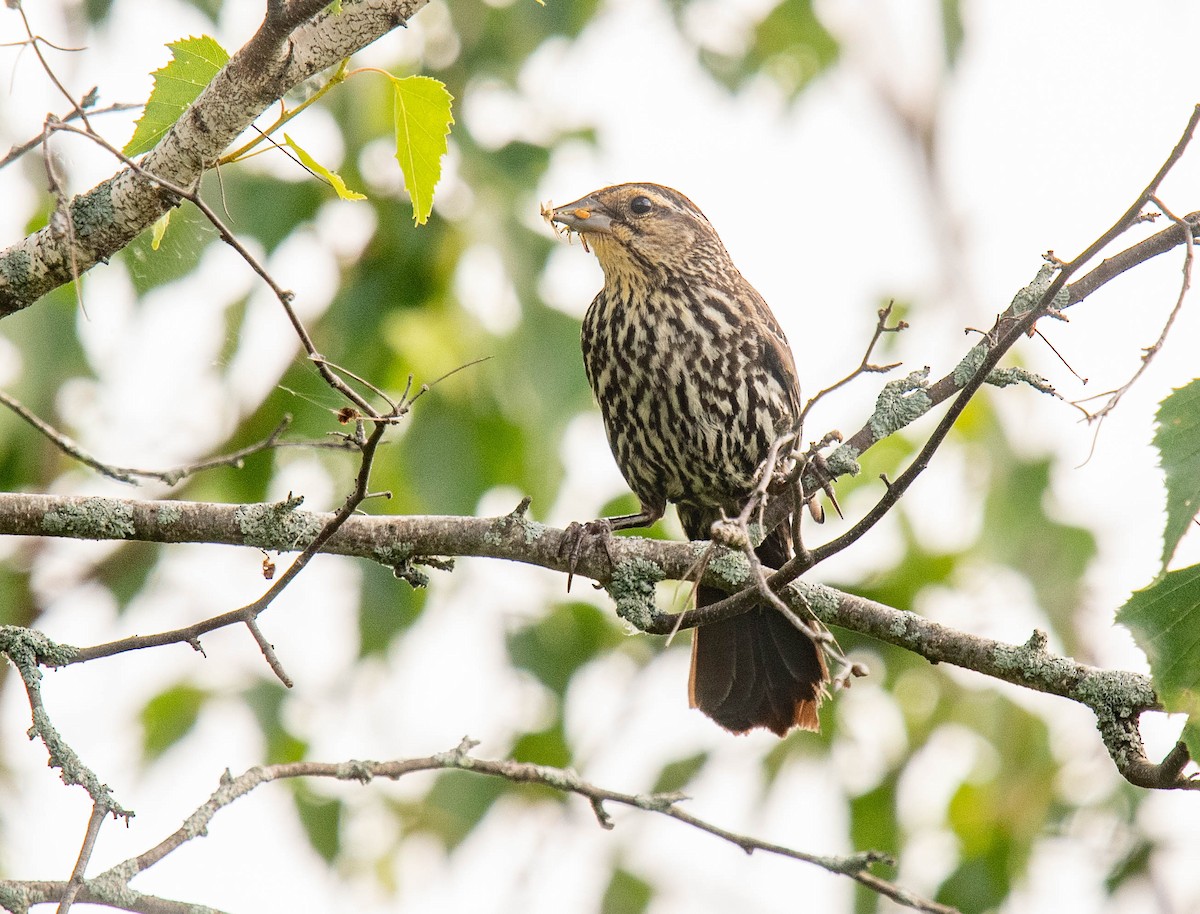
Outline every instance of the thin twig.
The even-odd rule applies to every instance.
[[[100,802],[94,802],[93,808],[78,857],[67,886],[58,905],[57,914],[66,914],[75,900],[84,881],[87,866],[93,853],[100,829],[109,812],[108,808]]]
[[[269,287],[279,302],[307,354],[323,379],[367,416],[374,417],[379,414],[368,402],[342,380],[319,353],[311,336],[292,305],[294,294],[282,288],[240,240],[226,225],[214,209],[201,198],[198,185],[192,188],[180,186],[145,169],[102,137],[88,130],[84,130],[69,124],[59,122],[49,125],[50,129],[75,133],[90,139],[144,178],[181,199],[186,200],[196,206],[217,231],[222,240],[236,251],[248,265]]]
[[[12,146],[7,154],[0,161],[0,169],[4,168],[24,155],[43,144],[46,134],[44,130],[37,135],[24,143]],[[105,107],[91,110],[89,116],[94,117],[105,114],[131,111],[141,109],[145,105],[138,103],[115,103]],[[57,119],[61,122],[67,122],[79,119],[80,111],[76,109]]]
[[[1182,228],[1185,241],[1185,255],[1182,267],[1182,280],[1175,304],[1168,316],[1156,341],[1144,350],[1137,370],[1122,386],[1111,391],[1072,403],[1082,411],[1087,422],[1097,424],[1097,434],[1101,422],[1118,404],[1123,397],[1142,376],[1163,346],[1170,331],[1181,310],[1190,287],[1194,258],[1193,223],[1172,213],[1156,195],[1151,195],[1151,199],[1171,221]],[[1080,404],[1099,397],[1107,397],[1107,401],[1103,407],[1093,412],[1084,409]]]
[[[21,18],[28,39],[28,43],[33,49],[47,76],[72,107],[74,113],[86,126],[90,132],[91,127],[87,114],[81,104],[76,101],[57,76],[43,54],[40,45],[45,40],[34,34],[22,3],[17,2],[8,4],[10,8],[15,7]]]
[[[6,392],[0,390],[0,403],[9,409],[41,433],[61,451],[77,461],[116,481],[136,485],[139,478],[158,480],[172,486],[186,477],[207,469],[223,466],[240,467],[246,458],[266,450],[280,446],[280,439],[292,419],[286,415],[269,435],[260,441],[224,455],[216,456],[168,470],[149,470],[104,463],[85,451],[78,443],[43,420]]]
[[[274,649],[274,645],[270,643],[262,632],[255,619],[247,619],[246,625],[258,644],[262,653],[270,668],[286,688],[292,688],[294,683],[283,667]]]
[[[885,333],[898,333],[908,328],[908,324],[902,320],[891,326],[886,325],[894,306],[894,302],[889,302],[887,306],[877,312],[877,324],[859,365],[842,379],[821,390],[808,401],[800,414],[799,421],[802,425],[813,407],[824,397],[839,389],[864,373],[885,373],[899,366],[899,362],[882,365],[871,364],[870,359],[877,344]]]
[[[914,459],[885,490],[875,505],[846,532],[818,547],[805,556],[795,556],[767,580],[769,587],[777,589],[795,579],[815,565],[855,543],[878,523],[894,506],[926,468],[967,405],[1006,353],[1043,317],[1052,312],[1068,279],[1116,238],[1138,221],[1143,208],[1154,196],[1169,171],[1182,155],[1200,122],[1200,105],[1196,105],[1181,137],[1161,167],[1134,202],[1113,225],[1070,262],[1060,264],[1056,274],[1031,307],[1018,308],[1016,302],[1000,315],[984,340],[973,348],[981,354],[968,377],[950,376],[956,396]],[[755,604],[758,590],[752,586],[721,601],[694,609],[684,616],[683,628],[729,618],[747,611]],[[883,437],[873,421],[842,446],[850,453],[860,454]],[[936,403],[928,386],[921,384],[918,388],[926,401],[926,410]],[[1191,238],[1185,227],[1183,234],[1190,250]],[[672,619],[672,628],[680,624]]]
[[[395,780],[419,772],[455,770],[521,784],[535,784],[565,794],[574,794],[588,800],[602,828],[611,829],[616,826],[604,805],[613,804],[669,817],[733,845],[747,853],[758,851],[817,866],[833,874],[849,877],[865,887],[908,908],[930,914],[955,914],[957,910],[920,896],[869,871],[876,864],[895,865],[887,853],[867,851],[844,856],[817,855],[727,829],[692,814],[680,806],[687,799],[678,793],[632,794],[589,783],[572,770],[505,759],[481,759],[470,754],[476,743],[465,738],[455,749],[426,757],[378,762],[355,760],[337,763],[304,761],[251,768],[237,777],[224,776],[219,787],[175,832],[142,854],[129,859],[81,885],[78,898],[82,901],[93,901],[103,885],[112,896],[128,891],[128,883],[207,830],[218,812],[260,786],[279,780],[304,777],[323,777],[366,784],[375,779]],[[61,882],[20,882],[0,882],[0,889],[18,890],[33,903],[61,898],[69,885]],[[144,908],[116,904],[124,910],[136,911]]]

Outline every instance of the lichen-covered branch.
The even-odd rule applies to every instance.
[[[42,700],[40,684],[44,667],[53,668],[70,662],[74,654],[73,648],[54,643],[41,632],[3,624],[0,628],[0,651],[16,668],[24,686],[31,712],[31,725],[27,732],[30,739],[39,739],[47,751],[49,767],[59,770],[63,784],[83,787],[92,799],[95,807],[128,818],[134,814],[115,803],[110,789],[80,758],[54,726]]]
[[[181,187],[192,187],[223,152],[257,118],[296,85],[339,62],[410,19],[429,0],[347,0],[333,13],[325,0],[294,0],[268,3],[263,26],[235,55],[141,163],[143,170]],[[124,168],[113,177],[70,201],[68,230],[56,220],[0,253],[0,318],[16,312],[100,262],[107,261],[178,202],[177,197],[136,169]]]
[[[1097,669],[1045,651],[1045,642],[1036,637],[1024,645],[1012,645],[951,629],[912,613],[826,587],[795,580],[783,595],[795,610],[812,613],[825,624],[856,631],[919,654],[930,661],[954,664],[1010,683],[1080,702],[1094,711],[1104,741],[1121,773],[1138,786],[1199,789],[1200,783],[1180,774],[1189,759],[1172,756],[1159,766],[1146,759],[1137,730],[1139,714],[1159,707],[1148,677],[1137,674]],[[243,545],[270,550],[302,550],[332,520],[332,515],[301,511],[298,499],[276,504],[232,505],[0,493],[0,534],[64,536],[93,539],[125,539],[167,543],[191,542]],[[484,557],[517,561],[565,573],[571,564],[565,531],[529,520],[524,503],[511,514],[492,518],[437,516],[350,516],[324,545],[323,552],[366,558],[389,566],[411,581],[415,566],[444,557]],[[592,578],[608,589],[621,616],[647,633],[666,634],[691,623],[677,615],[659,612],[654,600],[655,583],[664,579],[688,579],[704,554],[703,582],[733,593],[754,585],[751,567],[742,553],[705,543],[685,543],[618,536],[608,543],[584,542],[574,573]],[[195,643],[202,634],[244,619],[218,616],[185,628],[86,647],[57,646],[49,665],[65,665],[169,643]]]

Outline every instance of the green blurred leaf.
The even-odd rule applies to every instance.
[[[593,605],[580,603],[566,603],[556,607],[540,621],[510,634],[507,639],[509,655],[515,667],[529,671],[551,690],[561,697],[575,672],[605,649],[616,646],[624,639],[608,615]]]
[[[960,0],[941,0],[942,35],[945,58],[948,68],[953,68],[958,61],[965,37],[965,32],[962,17]]]
[[[1162,401],[1157,416],[1157,431],[1153,441],[1160,454],[1160,462],[1164,472],[1167,491],[1167,519],[1164,532],[1162,564],[1166,568],[1184,534],[1190,529],[1200,507],[1200,378],[1175,391]]]
[[[262,680],[243,693],[247,704],[255,715],[266,741],[265,761],[270,764],[293,762],[302,760],[308,751],[308,743],[288,731],[282,723],[282,705],[288,691],[277,681]]]
[[[520,471],[528,443],[520,429],[478,404],[475,409],[459,410],[443,396],[426,396],[414,414],[411,427],[404,440],[405,464],[401,467],[415,482],[416,510],[440,513],[468,514],[473,511],[481,495],[494,485],[521,485]]]
[[[815,78],[831,66],[838,59],[839,43],[815,15],[813,0],[782,0],[756,25],[749,47],[741,55],[726,55],[707,49],[700,49],[700,61],[718,81],[731,88],[738,88],[752,77],[762,73],[770,77],[790,96],[796,96]]]
[[[120,560],[107,563],[96,570],[96,578],[108,588],[117,602],[120,612],[124,612],[128,605],[142,590],[149,576],[157,564],[161,551],[159,546],[151,543],[133,542],[122,543]]]
[[[701,752],[669,763],[662,768],[650,792],[655,793],[674,793],[684,790],[691,781],[703,768],[709,759],[709,754],[705,752]]]
[[[653,886],[647,881],[623,868],[618,866],[613,871],[603,896],[600,910],[601,914],[641,914],[646,911],[654,896]]]
[[[229,55],[212,37],[202,36],[183,39],[167,44],[173,58],[168,64],[153,73],[154,87],[142,115],[138,120],[133,135],[123,150],[126,156],[136,156],[154,147],[168,130],[229,60]]]
[[[541,731],[522,734],[516,742],[510,754],[515,761],[565,768],[572,764],[573,757],[565,737],[560,719],[551,727]],[[545,787],[555,799],[563,798],[562,792]]]
[[[1194,761],[1200,758],[1200,714],[1193,713],[1186,722],[1180,734],[1180,739],[1188,749],[1190,758]]]
[[[308,788],[303,780],[297,778],[293,783],[293,796],[299,818],[311,845],[326,862],[331,862],[336,858],[340,850],[340,827],[344,804],[340,800],[319,795]]]
[[[140,717],[143,734],[142,746],[143,758],[148,761],[153,761],[186,736],[196,724],[201,710],[208,697],[208,692],[187,684],[179,684],[151,698],[143,708]]]
[[[1200,740],[1196,725],[1200,720],[1200,564],[1166,573],[1150,586],[1133,594],[1129,600],[1117,613],[1117,621],[1129,627],[1150,662],[1153,681],[1159,698],[1168,711],[1187,713],[1191,718],[1183,736],[1193,759],[1200,758]]]
[[[903,512],[895,512],[904,541],[903,557],[894,567],[870,576],[864,583],[849,586],[861,596],[899,608],[908,610],[912,608],[919,593],[928,586],[949,583],[963,557],[963,553],[947,553],[931,552],[923,547],[916,535],[911,522]]]
[[[363,567],[363,583],[359,614],[360,656],[382,655],[399,635],[410,627],[420,616],[425,604],[427,590],[417,590],[398,580],[389,569],[375,563]]]
[[[879,786],[850,799],[850,838],[853,847],[862,850],[875,850],[887,853],[896,853],[902,845],[896,809],[896,795],[898,772],[892,772]],[[877,910],[879,895],[863,886],[856,886],[854,914],[868,914]]]
[[[406,188],[411,199],[415,224],[421,225],[426,222],[432,209],[433,192],[441,173],[441,159],[447,151],[447,136],[454,121],[451,109],[453,99],[442,82],[425,76],[412,76],[402,79],[390,77],[394,94],[394,119],[397,159],[404,175]]]
[[[1005,898],[1011,885],[1007,869],[1008,856],[1006,852],[1007,838],[998,832],[995,836],[996,842],[990,854],[983,856],[974,856],[962,861],[942,885],[936,896],[936,900],[964,912],[994,911]]]
[[[1110,895],[1131,879],[1148,875],[1151,856],[1155,848],[1152,842],[1144,838],[1139,838],[1130,851],[1113,866],[1105,880],[1105,888]]]
[[[37,615],[37,603],[29,592],[29,579],[27,574],[12,568],[7,563],[0,566],[0,625],[9,625],[31,627]],[[2,683],[4,674],[0,672],[0,683]]]
[[[272,251],[315,216],[327,199],[327,191],[319,183],[310,181],[281,182],[274,178],[245,169],[228,168],[221,171],[219,181],[209,177],[205,194],[211,194],[209,202],[223,212],[227,212],[230,221],[238,226],[238,236],[251,236],[260,241],[267,251]],[[177,215],[167,241],[174,235],[180,213]]]
[[[439,774],[429,792],[418,802],[398,801],[394,805],[409,832],[423,832],[437,837],[448,850],[453,850],[465,839],[484,817],[498,798],[509,790],[509,784],[502,779],[457,772],[444,772]]]
[[[320,164],[288,134],[284,133],[285,142],[297,155],[301,163],[307,168],[327,181],[341,199],[356,201],[367,199],[366,195],[350,190],[343,179],[335,172]]]
[[[202,214],[191,208],[170,211],[170,230],[159,233],[153,228],[138,235],[119,255],[129,274],[135,290],[139,295],[164,284],[180,279],[195,269],[208,243],[217,235]]]
[[[938,892],[937,899],[965,911],[995,910],[1011,890],[1013,881],[1025,870],[1039,837],[1055,826],[1060,810],[1050,785],[1060,769],[1050,747],[1049,731],[1043,720],[993,692],[963,694],[952,710],[951,719],[983,736],[997,755],[994,766],[985,752],[982,756],[983,771],[977,771],[957,788],[947,808],[947,823],[958,840],[961,862]]]
[[[1084,573],[1097,552],[1096,536],[1087,528],[1058,521],[1048,512],[1051,459],[1023,459],[1013,451],[1006,437],[996,428],[979,443],[979,458],[990,464],[991,476],[980,539],[973,552],[977,555],[1005,564],[1025,575],[1034,589],[1038,602],[1069,655],[1079,651],[1078,610],[1084,594]]]

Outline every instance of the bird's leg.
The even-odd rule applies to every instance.
[[[615,565],[609,546],[613,531],[646,527],[651,525],[662,517],[666,506],[648,506],[642,502],[639,513],[608,518],[599,518],[585,523],[571,522],[566,528],[559,555],[566,554],[568,575],[566,591],[570,592],[576,567],[580,558],[585,540],[592,538],[599,538],[611,565]]]

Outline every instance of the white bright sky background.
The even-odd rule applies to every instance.
[[[817,9],[844,43],[843,59],[792,107],[764,80],[733,98],[707,81],[656,1],[612,0],[576,46],[549,45],[528,61],[518,93],[483,89],[459,106],[457,119],[486,143],[541,136],[570,125],[599,124],[599,145],[560,149],[543,184],[527,193],[531,225],[541,200],[565,202],[607,183],[647,179],[679,187],[701,206],[786,328],[810,393],[856,364],[883,296],[926,302],[901,344],[908,365],[946,373],[964,352],[963,326],[985,327],[1036,271],[1047,248],[1070,258],[1115,220],[1160,165],[1199,99],[1200,6],[1192,2],[969,2],[961,68],[942,103],[942,202],[932,205],[912,152],[879,91],[919,111],[935,91],[939,20],[936,2],[828,0]],[[664,887],[652,912],[847,910],[850,884],[802,865],[742,853],[673,823],[619,812],[616,836],[593,826],[585,803],[530,808],[501,804],[451,860],[432,843],[410,842],[393,867],[399,895],[385,896],[348,862],[349,884],[331,881],[290,820],[285,789],[265,788],[221,813],[209,834],[134,882],[135,887],[233,910],[587,911],[613,858]],[[353,666],[355,564],[323,559],[264,620],[296,683],[288,720],[323,759],[407,757],[448,749],[469,732],[485,755],[503,755],[513,726],[535,726],[550,710],[540,687],[506,668],[499,633],[529,617],[563,586],[559,576],[469,561],[451,578],[440,577],[424,619],[388,660]],[[256,285],[230,251],[212,249],[197,274],[154,293],[137,309],[122,266],[89,273],[80,332],[99,379],[68,384],[57,405],[72,434],[114,462],[165,466],[218,445],[294,357],[276,303],[258,292],[236,354],[222,366],[223,308]],[[573,686],[567,724],[584,775],[614,789],[645,790],[659,763],[706,748],[715,759],[692,789],[696,814],[813,852],[848,852],[840,789],[867,790],[905,738],[893,703],[868,680],[837,700],[847,733],[828,764],[793,764],[759,813],[755,755],[772,737],[729,738],[683,706],[686,658],[676,651],[638,672],[619,657],[587,669]],[[46,701],[67,738],[138,815],[131,829],[105,827],[90,873],[152,846],[207,797],[225,767],[239,773],[261,757],[254,724],[234,701],[219,702],[159,767],[138,770],[136,713],[147,696],[186,673],[207,689],[231,691],[261,674],[261,656],[242,631],[206,638],[207,661],[183,649],[153,651],[47,675]],[[1091,432],[1067,405],[1017,389],[1000,399],[1026,453],[1066,455],[1054,479],[1052,511],[1098,532],[1102,554],[1090,572],[1091,662],[1145,669],[1126,632],[1109,628],[1112,611],[1156,573],[1163,497],[1149,442],[1156,401],[1197,374],[1200,324],[1192,301],[1154,366],[1105,425],[1090,462]],[[48,635],[79,644],[185,624],[257,596],[259,556],[247,550],[183,547],[169,551],[141,597],[119,621],[113,598],[86,573],[109,548],[65,541],[40,548],[32,562]],[[1178,850],[1157,875],[1162,902],[1140,884],[1104,906],[1101,883],[1115,854],[1110,821],[1082,821],[1045,841],[1010,912],[1183,912],[1200,906],[1194,856],[1200,834],[1200,797],[1165,794],[1144,805],[1145,826]],[[1178,253],[1118,281],[1046,331],[1090,384],[1082,389],[1040,342],[1023,343],[1022,356],[1072,398],[1121,384],[1152,342],[1179,289]],[[39,746],[25,743],[29,707],[11,681],[0,705],[0,756],[9,774],[0,806],[0,872],[15,877],[66,878],[89,812],[82,791],[61,789]],[[181,4],[118,1],[103,33],[74,35],[63,4],[28,4],[37,31],[69,46],[87,38],[87,53],[52,57],[59,74],[79,95],[99,81],[104,102],[144,100],[169,40],[214,29]],[[900,879],[929,892],[954,864],[954,842],[941,827],[945,801],[963,777],[987,777],[988,749],[968,733],[946,727],[923,752],[900,790],[909,843]],[[336,258],[354,258],[373,228],[368,208],[333,202],[269,260],[309,317],[326,308],[337,280]],[[1039,620],[1023,587],[984,571],[952,595],[934,594],[916,609],[984,634],[1022,642]],[[573,425],[565,446],[573,470],[550,522],[589,517],[622,487],[594,416]],[[970,471],[949,447],[910,495],[929,545],[951,545],[980,519],[965,494]],[[1116,782],[1087,713],[1060,701],[1017,695],[1049,719],[1076,798],[1103,796]],[[5,49],[0,147],[36,134],[46,110],[64,110],[28,53]],[[458,282],[465,305],[497,332],[512,324],[519,307],[490,248],[480,248]],[[445,52],[447,19],[440,0],[360,57],[372,65]],[[424,783],[338,790],[354,806],[344,840],[365,859],[396,837],[371,792],[412,797]],[[549,303],[580,315],[601,281],[592,258],[565,244],[553,257],[541,291]],[[696,37],[717,47],[736,46],[761,0],[708,1],[688,16]],[[41,190],[12,167],[0,173],[0,244],[16,241]],[[273,493],[304,492],[312,508],[333,504],[342,490],[314,461],[289,456]],[[866,379],[816,417],[812,427],[858,427],[878,387]],[[1162,188],[1165,202],[1181,214],[1200,207],[1200,145]],[[63,143],[74,192],[111,175],[114,165],[87,145]],[[312,110],[294,127],[298,140],[335,166],[342,146],[327,116]],[[262,19],[262,3],[229,4],[214,37],[238,48]],[[473,194],[456,179],[452,154],[434,217],[472,219]],[[385,139],[367,151],[374,193],[394,193],[398,176]],[[897,547],[885,524],[853,562],[885,564]],[[79,471],[61,479],[58,491],[131,493]],[[1175,739],[1179,722],[1147,720],[1151,756],[1161,756]],[[0,384],[21,376],[21,354],[0,335]],[[485,497],[480,513],[508,511],[520,495],[510,490]],[[0,12],[0,42],[21,37],[16,14]],[[131,124],[110,118],[99,123],[119,145]],[[258,160],[288,181],[303,178],[290,167]],[[1178,562],[1200,561],[1195,535]]]

